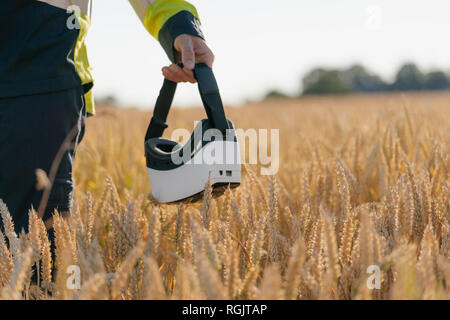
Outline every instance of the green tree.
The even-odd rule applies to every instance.
[[[286,94],[276,89],[273,89],[269,91],[265,94],[264,100],[271,99],[281,99],[288,98],[290,97]]]
[[[354,65],[342,72],[343,78],[353,91],[358,92],[376,92],[385,91],[388,86],[379,76],[371,73],[363,66],[359,65]]]
[[[313,70],[309,73],[303,78],[303,95],[318,94],[344,94],[352,92],[351,88],[346,82],[343,78],[341,73],[337,70],[327,70],[320,68]]]
[[[424,87],[425,77],[416,65],[412,63],[407,63],[400,68],[396,75],[395,82],[391,85],[391,89],[395,91],[411,91],[422,90]]]
[[[443,90],[450,89],[450,80],[443,71],[433,71],[428,73],[425,77],[425,79],[424,88],[428,90]]]

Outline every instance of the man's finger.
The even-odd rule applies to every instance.
[[[195,63],[195,54],[192,42],[189,38],[189,40],[184,42],[182,47],[181,49],[182,61],[185,69],[190,69],[190,70],[194,69]]]
[[[168,67],[164,67],[162,70],[162,73],[165,78],[169,80],[173,81],[174,76],[173,75],[173,74]]]
[[[174,64],[169,67],[170,69],[179,80],[180,81],[195,83],[196,82],[194,78],[193,71],[186,68],[182,68],[179,66]]]
[[[211,52],[207,55],[205,63],[211,68],[213,67],[213,65],[215,58],[214,54],[210,51]]]
[[[197,60],[198,62],[202,62],[209,66],[211,68],[212,68],[214,61],[215,58],[212,52],[210,51],[206,51],[208,52],[202,53],[197,55]]]
[[[178,65],[174,64],[171,65],[167,68],[172,72],[176,73],[181,71],[182,70]]]
[[[182,69],[182,70],[187,77],[189,82],[192,83],[196,83],[196,79],[194,77],[193,71],[185,68],[186,69]]]
[[[193,78],[182,69],[176,65],[171,65],[170,67],[166,67],[162,68],[162,72],[165,78],[172,81],[177,82],[192,82]]]
[[[166,67],[162,69],[162,72],[165,78],[172,81],[178,82],[180,81],[177,76],[176,73],[172,71],[169,67]]]

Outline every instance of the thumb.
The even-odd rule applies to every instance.
[[[193,46],[191,39],[188,39],[190,40],[184,42],[181,49],[182,60],[184,67],[191,70],[194,69],[195,63],[195,54]]]

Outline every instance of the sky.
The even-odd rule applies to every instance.
[[[344,68],[354,63],[360,63],[388,80],[392,79],[400,64],[407,61],[415,61],[424,71],[437,68],[450,71],[450,42],[447,35],[450,30],[450,1],[446,0],[317,0],[190,0],[198,9],[206,39],[216,56],[214,70],[225,105],[239,105],[248,100],[261,99],[268,90],[274,88],[293,95],[299,92],[301,77],[316,66]],[[159,44],[144,28],[127,0],[93,0],[92,24],[87,40],[88,52],[95,79],[95,97],[100,98],[110,95],[116,96],[121,105],[152,109],[163,81],[161,67],[170,63]],[[201,105],[195,84],[184,84],[179,86],[174,104],[183,107]]]

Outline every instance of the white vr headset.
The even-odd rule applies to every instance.
[[[165,79],[154,109],[154,112],[145,137],[145,150],[147,169],[154,199],[162,203],[167,203],[183,201],[195,201],[201,198],[209,179],[212,186],[214,196],[220,195],[229,187],[236,187],[240,185],[241,179],[241,167],[239,146],[232,122],[226,119],[216,80],[211,68],[204,64],[197,64],[194,69],[194,75],[198,83],[199,92],[208,118],[197,123],[188,142],[183,146],[174,141],[162,138],[163,132],[167,127],[166,120],[176,91],[177,83]]]

